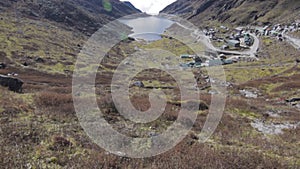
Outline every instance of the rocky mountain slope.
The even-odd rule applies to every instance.
[[[63,73],[72,70],[74,61],[87,39],[102,26],[107,23],[120,17],[141,12],[130,4],[115,0],[6,0],[0,2],[0,63],[3,62],[9,65],[17,65],[54,73]]]
[[[138,10],[138,12],[143,12],[140,10],[135,8],[135,6],[128,1],[123,1],[126,5],[135,10]]]
[[[240,25],[253,24],[251,23],[261,24],[265,24],[271,22],[284,22],[293,21],[298,18],[300,18],[300,0],[274,0],[270,1],[258,0],[196,0],[178,0],[165,8],[161,13],[178,14],[191,20],[196,24],[207,23],[213,21],[217,21],[223,23]]]
[[[300,102],[291,102],[300,97],[300,73],[299,50],[285,42],[273,37],[261,36],[258,55],[259,61],[241,62],[223,66],[227,82],[223,83],[216,78],[210,78],[207,69],[192,69],[196,82],[195,87],[199,88],[199,102],[181,97],[180,83],[176,82],[172,74],[158,69],[146,69],[136,75],[132,82],[142,82],[144,87],[132,85],[129,90],[129,100],[137,110],[145,111],[154,106],[149,99],[155,89],[162,92],[166,103],[164,113],[154,121],[145,124],[133,122],[125,118],[118,112],[111,93],[111,81],[120,63],[134,53],[143,53],[152,49],[168,51],[178,56],[184,53],[192,54],[191,49],[182,42],[173,38],[165,37],[161,40],[152,42],[124,40],[112,48],[99,67],[94,87],[98,105],[102,112],[99,116],[105,119],[113,129],[128,137],[137,138],[154,138],[167,131],[177,120],[184,103],[199,103],[199,111],[195,112],[197,118],[187,136],[176,146],[167,152],[148,158],[135,158],[119,157],[100,147],[88,135],[82,127],[74,107],[72,91],[72,72],[77,55],[95,29],[112,19],[137,11],[115,0],[0,0],[0,74],[9,75],[24,81],[22,93],[15,93],[8,90],[10,85],[0,86],[0,164],[1,168],[48,168],[52,169],[75,168],[129,168],[133,169],[148,168],[161,168],[165,169],[182,168],[237,168],[241,169],[258,168],[300,168]],[[226,104],[222,118],[216,130],[206,143],[202,143],[201,133],[209,117],[215,117],[208,108],[218,103],[212,101],[220,95],[211,85],[227,86],[226,97]],[[188,6],[177,6],[181,14],[200,24],[203,16],[208,22],[214,8],[199,8],[197,1],[180,1]],[[157,143],[155,138],[146,142],[136,142],[137,146],[130,147],[142,154]],[[165,67],[176,68],[170,61],[170,54],[169,56],[157,55],[155,61]],[[188,11],[190,7],[207,11],[194,16]],[[88,74],[94,65],[79,64],[81,69]],[[180,69],[184,81],[191,74]],[[88,103],[90,95],[83,95],[82,103]],[[183,115],[184,121],[181,125],[190,124],[190,119]],[[131,144],[126,141],[118,146],[123,147]],[[195,93],[194,87],[188,89],[188,93]],[[75,92],[77,97],[83,92]],[[267,4],[272,2],[258,1]],[[128,62],[129,65],[139,65]],[[234,16],[241,14],[237,11]],[[120,150],[119,155],[125,154]],[[211,2],[218,4],[217,0]],[[229,22],[231,18],[223,22]],[[1,78],[7,79],[7,75]]]
[[[105,23],[109,20],[115,19],[123,16],[132,14],[136,13],[140,13],[140,11],[127,3],[121,2],[118,0],[88,0],[41,0],[27,1],[15,0],[10,0],[6,2],[0,2],[0,5],[3,12],[11,11],[15,13],[18,17],[24,17],[32,19],[45,19],[49,21],[52,21],[63,24],[64,26],[73,27],[81,31],[86,31],[90,33],[97,30],[101,25]]]

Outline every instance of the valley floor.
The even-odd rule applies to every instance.
[[[1,123],[0,134],[1,152],[0,163],[3,168],[180,168],[184,169],[193,168],[300,168],[300,114],[299,103],[292,105],[285,100],[300,97],[300,65],[294,61],[299,57],[299,51],[285,42],[280,42],[263,37],[259,39],[262,43],[258,54],[259,60],[252,62],[241,62],[224,66],[227,82],[227,95],[225,111],[216,131],[206,143],[200,143],[198,135],[202,128],[207,117],[211,99],[211,88],[205,68],[193,69],[194,74],[198,79],[198,87],[204,90],[200,90],[201,105],[196,122],[186,138],[173,149],[156,157],[141,159],[134,159],[119,157],[108,152],[99,147],[89,138],[80,125],[74,109],[72,97],[72,77],[70,73],[56,73],[30,68],[22,68],[19,64],[11,65],[5,69],[0,69],[1,74],[16,72],[19,78],[25,81],[22,94],[10,92],[4,87],[0,87],[0,119]],[[179,93],[174,79],[166,73],[155,70],[145,71],[137,75],[136,80],[144,83],[144,87],[131,87],[130,92],[133,105],[143,111],[149,108],[148,94],[155,88],[162,90],[166,95],[168,99],[166,111],[162,117],[151,123],[143,125],[136,125],[121,117],[115,109],[109,90],[113,71],[119,63],[120,58],[123,59],[137,47],[141,49],[154,48],[163,44],[168,44],[165,48],[176,50],[178,55],[188,50],[184,45],[169,39],[164,39],[150,44],[133,41],[122,43],[115,47],[97,74],[96,91],[98,104],[104,111],[104,117],[113,127],[122,133],[134,137],[148,137],[150,133],[161,133],[176,119],[180,106]]]

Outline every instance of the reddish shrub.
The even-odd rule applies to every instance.
[[[61,94],[53,92],[41,92],[41,93],[37,95],[35,99],[35,103],[39,106],[44,107],[59,107],[66,104],[70,104],[73,103],[72,96],[71,94]]]

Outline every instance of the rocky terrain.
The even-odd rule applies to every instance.
[[[76,60],[76,56],[82,48],[85,41],[96,31],[102,26],[110,21],[123,16],[141,12],[124,3],[117,0],[109,1],[103,0],[83,1],[79,0],[73,1],[64,1],[54,0],[48,1],[40,0],[34,1],[9,1],[1,2],[1,18],[0,22],[1,26],[0,38],[1,54],[1,62],[22,66],[48,72],[62,73],[69,72],[72,68],[72,64]]]
[[[251,168],[300,168],[300,162],[300,98],[300,79],[299,50],[287,40],[280,41],[276,36],[264,34],[268,31],[276,30],[279,26],[267,28],[255,36],[254,46],[255,60],[241,59],[234,63],[223,66],[226,77],[226,84],[209,77],[206,68],[192,68],[200,93],[199,108],[196,121],[188,135],[179,144],[169,151],[151,158],[135,159],[114,155],[95,144],[82,128],[75,112],[72,95],[72,74],[77,57],[90,35],[102,25],[121,16],[138,12],[132,5],[114,0],[92,0],[88,1],[80,0],[32,0],[9,0],[0,2],[0,83],[0,164],[1,168],[102,168],[106,169],[117,168],[139,169],[144,168],[154,169],[235,168],[247,169]],[[176,120],[182,103],[179,88],[173,77],[165,72],[155,69],[148,69],[136,75],[129,90],[131,102],[137,110],[146,111],[150,108],[149,95],[154,89],[162,91],[166,96],[167,102],[166,109],[162,116],[153,122],[144,124],[136,124],[121,116],[113,102],[110,89],[113,74],[121,61],[137,52],[143,53],[147,50],[159,48],[171,51],[180,62],[180,55],[184,54],[195,55],[194,51],[180,41],[164,35],[161,40],[151,42],[139,41],[126,37],[109,51],[99,66],[95,83],[98,107],[103,111],[103,117],[116,130],[125,135],[132,137],[152,137],[161,133]],[[200,21],[214,21],[213,31],[218,38],[225,36],[219,25],[226,23],[233,29],[239,26],[234,24],[255,24],[271,22],[272,26],[290,19],[287,24],[294,22],[298,1],[267,1],[247,0],[210,1],[187,1],[179,0],[164,10],[184,16],[200,26],[198,31],[190,30],[188,32],[198,33],[203,30]],[[209,114],[212,96],[218,92],[212,88],[212,84],[226,86],[226,104],[222,118],[215,132],[206,143],[201,143],[199,135]],[[158,64],[167,64],[171,57],[162,55],[155,59]],[[299,30],[287,34],[293,38],[299,39]],[[9,81],[17,82],[19,78],[21,81],[10,89]],[[201,42],[202,33],[205,40],[211,38],[202,32],[200,37],[195,33]],[[271,10],[271,6],[283,10],[280,16],[277,10]],[[218,49],[218,45],[208,42],[212,49]],[[250,51],[233,51],[242,55]],[[88,72],[91,65],[81,67]],[[178,64],[169,66],[181,69]],[[255,15],[251,15],[251,10],[256,10]],[[140,151],[146,147],[135,147]],[[22,92],[19,87],[22,81]],[[194,93],[194,88],[188,91]],[[213,14],[220,11],[220,15]],[[289,7],[287,11],[284,7]]]
[[[117,0],[107,1],[109,0],[93,0],[89,1],[79,0],[69,0],[65,1],[57,0],[45,0],[23,1],[19,0],[13,1],[14,0],[9,0],[5,2],[2,2],[1,6],[3,12],[8,13],[12,12],[15,16],[15,17],[20,19],[24,18],[29,18],[34,20],[38,20],[45,19],[49,21],[53,21],[62,25],[60,26],[70,27],[74,28],[80,31],[87,33],[92,33],[96,31],[101,26],[106,23],[110,20],[115,19],[127,15],[141,12],[128,3],[129,2],[124,3]]]
[[[273,1],[251,0],[230,0],[226,1],[204,0],[178,0],[161,11],[161,13],[177,14],[189,19],[194,23],[200,26],[208,24],[217,23],[221,23],[230,25],[240,25],[244,26],[250,24],[264,24],[278,22],[291,22],[298,18],[300,13],[300,2],[296,0],[277,0]]]

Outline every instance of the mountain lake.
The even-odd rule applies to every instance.
[[[170,20],[156,16],[149,16],[147,17],[141,17],[133,19],[120,19],[119,21],[128,26],[132,28],[133,33],[128,36],[135,38],[136,39],[142,39],[148,41],[154,41],[159,40],[162,38],[161,36],[167,28],[169,28],[174,22]]]

